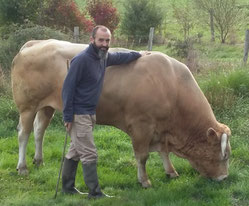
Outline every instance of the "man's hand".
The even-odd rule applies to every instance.
[[[142,55],[140,56],[144,56],[149,55],[152,53],[148,51],[140,51],[139,53]]]
[[[71,130],[72,126],[72,122],[65,122],[64,125],[66,127],[66,131],[69,132]]]

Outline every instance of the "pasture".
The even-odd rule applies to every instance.
[[[57,199],[53,199],[55,192],[65,135],[61,120],[61,114],[56,114],[45,135],[44,148],[44,165],[37,169],[32,163],[35,150],[33,135],[31,136],[27,149],[27,163],[30,172],[28,176],[19,176],[15,170],[18,159],[18,146],[17,135],[13,127],[17,122],[18,118],[14,104],[9,96],[1,97],[4,101],[0,102],[1,126],[0,149],[0,205],[68,205],[106,205],[135,206],[192,205],[225,205],[249,205],[249,184],[248,180],[249,170],[249,140],[248,136],[249,130],[249,115],[248,82],[249,74],[246,69],[238,69],[224,72],[198,75],[196,77],[206,95],[212,102],[217,119],[230,127],[232,132],[231,144],[232,148],[232,154],[230,160],[230,176],[222,182],[217,182],[201,177],[190,165],[186,160],[171,155],[172,162],[180,176],[176,179],[169,179],[165,175],[161,159],[157,153],[151,153],[147,165],[148,174],[153,186],[148,189],[143,189],[137,181],[136,172],[136,164],[130,139],[126,134],[112,127],[96,126],[94,134],[99,156],[99,162],[98,169],[100,184],[104,192],[115,197],[92,201],[83,196],[65,196],[60,193],[61,185],[60,183]],[[76,186],[85,193],[86,189],[83,180],[81,166],[79,164],[76,180]]]

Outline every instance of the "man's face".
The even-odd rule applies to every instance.
[[[104,30],[100,28],[99,28],[96,33],[95,38],[91,37],[91,42],[99,49],[106,52],[108,51],[111,38],[111,34],[109,30]]]

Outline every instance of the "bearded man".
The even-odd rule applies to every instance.
[[[75,187],[75,178],[79,160],[82,164],[84,181],[89,190],[88,198],[98,198],[107,196],[101,191],[98,180],[97,169],[97,151],[94,143],[93,130],[96,120],[96,107],[101,93],[106,66],[125,64],[137,59],[143,55],[137,52],[122,53],[122,52],[109,53],[108,51],[111,38],[111,32],[106,26],[98,25],[93,30],[90,39],[91,41],[88,47],[72,59],[69,71],[64,82],[62,91],[63,105],[63,115],[65,127],[71,138],[70,148],[64,160],[64,164],[62,174],[62,192],[68,194],[80,193]]]

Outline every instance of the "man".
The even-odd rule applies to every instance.
[[[69,71],[64,83],[62,91],[63,105],[63,115],[66,129],[69,133],[71,137],[71,141],[69,150],[65,158],[62,174],[62,191],[69,194],[80,193],[75,187],[75,179],[78,162],[82,162],[84,181],[89,190],[88,197],[91,198],[96,198],[108,196],[102,193],[98,182],[97,167],[97,153],[93,136],[93,128],[96,121],[96,108],[103,84],[105,69],[108,66],[128,63],[141,57],[141,54],[137,52],[123,53],[119,52],[113,53],[108,53],[109,46],[111,38],[111,32],[107,27],[100,25],[93,29],[91,37],[91,42],[88,47],[72,59]]]

